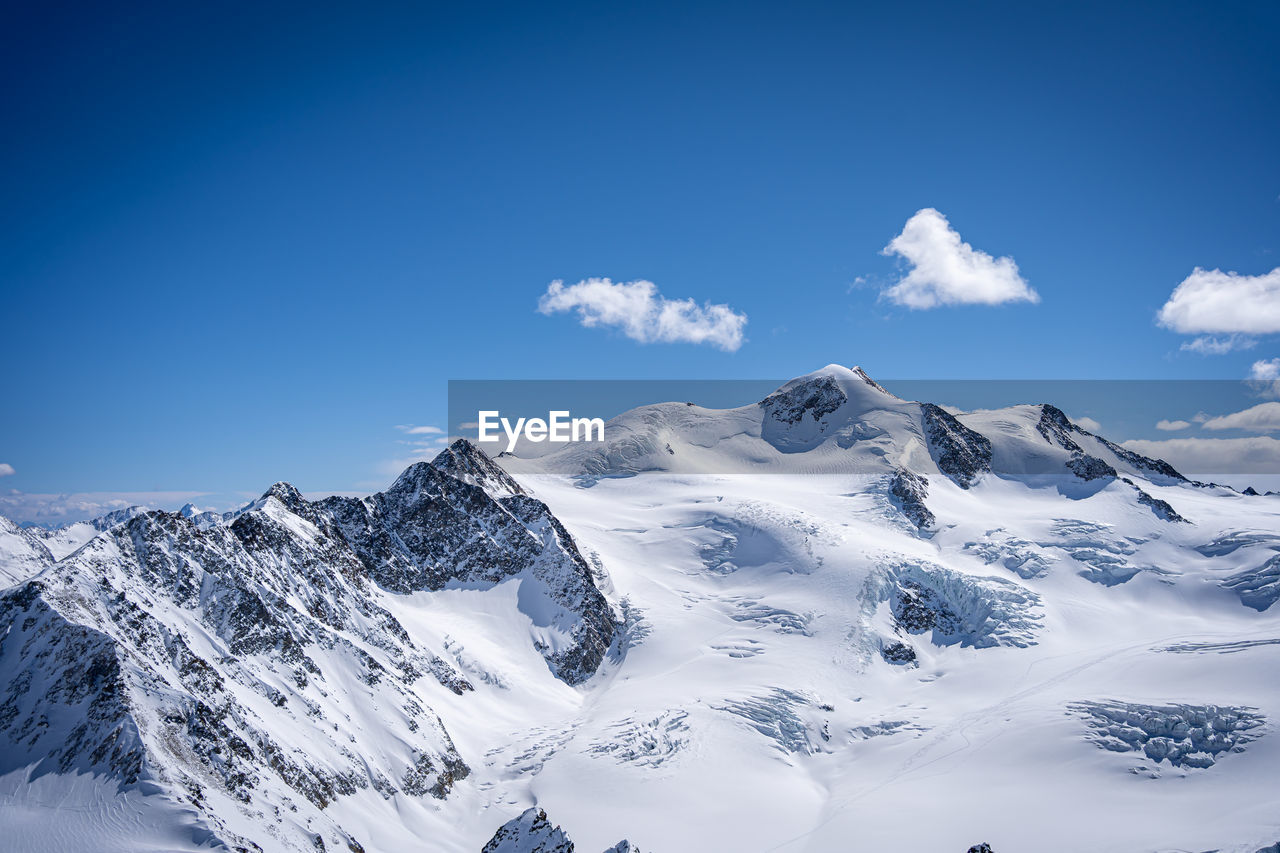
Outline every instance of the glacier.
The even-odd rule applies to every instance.
[[[1280,842],[1280,744],[1273,731],[1280,705],[1276,551],[1280,550],[1280,499],[1197,482],[1084,429],[1047,402],[972,413],[899,398],[859,370],[832,365],[787,383],[760,402],[729,410],[662,402],[610,420],[603,444],[523,445],[494,460],[464,441],[407,470],[383,493],[310,501],[282,482],[236,513],[136,511],[54,532],[0,524],[0,760],[0,834],[29,850],[611,850],[1064,850],[1132,851],[1215,850],[1254,853]]]

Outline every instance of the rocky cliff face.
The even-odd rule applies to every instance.
[[[460,694],[472,686],[433,650],[418,646],[380,600],[390,593],[438,588],[451,580],[493,584],[518,575],[557,605],[555,621],[566,642],[543,651],[551,670],[568,683],[580,683],[596,671],[617,631],[612,613],[569,533],[548,511],[467,444],[453,447],[438,466],[414,466],[386,492],[369,498],[307,502],[291,485],[279,483],[223,525],[200,526],[180,513],[144,512],[130,516],[31,579],[0,593],[0,684],[6,686],[0,712],[0,773],[32,765],[107,776],[126,786],[144,782],[160,784],[198,812],[219,837],[238,845],[236,830],[222,817],[248,807],[290,838],[289,826],[358,845],[325,809],[337,799],[358,792],[442,799],[470,771],[436,714],[421,703],[416,683],[427,677]]]
[[[451,581],[493,584],[521,575],[536,585],[552,606],[551,629],[564,636],[558,648],[548,643],[542,652],[553,672],[567,683],[578,684],[590,677],[600,665],[617,631],[612,611],[596,585],[591,570],[569,533],[541,502],[532,497],[470,444],[461,440],[431,463],[413,465],[385,492],[362,499],[334,497],[318,503],[316,508],[332,520],[371,578],[383,588],[397,592],[440,589]]]
[[[963,488],[967,488],[974,483],[981,474],[991,470],[992,447],[989,439],[964,425],[956,418],[940,406],[929,403],[922,403],[920,408],[925,432],[928,438],[930,451],[940,471],[946,475]]]
[[[529,809],[501,826],[483,848],[481,853],[574,853],[575,846],[560,826],[552,826],[544,810],[535,807]],[[641,853],[629,841],[623,840],[602,853]]]
[[[0,621],[11,628],[0,644],[0,682],[6,685],[6,702],[0,709],[5,771],[32,764],[104,775],[128,786],[143,781],[163,784],[200,812],[217,834],[232,842],[236,835],[221,821],[226,809],[204,808],[219,799],[330,823],[321,810],[340,796],[363,790],[443,798],[468,769],[436,715],[419,703],[409,685],[433,669],[434,656],[412,645],[402,627],[374,601],[361,564],[298,504],[288,506],[288,490],[277,487],[230,526],[202,532],[179,514],[146,512],[112,529],[39,576],[0,595]]]

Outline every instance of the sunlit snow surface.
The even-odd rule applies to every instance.
[[[520,707],[506,747],[475,767],[474,785],[489,787],[493,810],[510,817],[535,800],[585,850],[603,849],[623,835],[645,850],[962,850],[984,839],[997,850],[1085,849],[1100,850],[1256,850],[1280,835],[1278,749],[1273,730],[1280,690],[1271,674],[1280,663],[1278,613],[1253,611],[1220,582],[1271,555],[1266,549],[1206,558],[1192,547],[1243,529],[1276,530],[1280,502],[1174,486],[1156,490],[1197,523],[1181,526],[1158,520],[1118,482],[1082,500],[992,477],[967,491],[933,477],[930,504],[943,526],[931,540],[914,536],[884,519],[874,479],[849,477],[644,475],[580,488],[572,480],[543,477],[525,480],[609,570],[613,591],[641,612],[649,634],[579,693],[548,690],[525,680],[537,667],[501,664],[511,681],[508,700],[491,686],[477,687],[486,700]],[[1248,707],[1265,717],[1246,744],[1202,770],[1102,748],[1079,703]],[[867,593],[899,566],[942,566],[983,586],[1017,585],[1038,603],[1029,610],[986,608],[960,616],[1020,641],[983,647],[900,629],[882,596]],[[1091,565],[1071,553],[1090,524],[1102,550],[1116,537],[1141,541],[1125,559],[1152,568],[1114,586],[1088,580]],[[1033,543],[1048,569],[1029,579],[969,548],[998,527],[1000,541]],[[465,696],[445,718],[454,737],[492,742],[488,714],[470,715]],[[906,640],[918,655],[918,667],[889,664],[878,651],[889,638]],[[743,600],[763,614],[794,613],[802,622],[741,618]]]
[[[1275,606],[1280,500],[1135,476],[1143,492],[1172,506],[1189,524],[1163,519],[1121,478],[1082,480],[985,474],[966,486],[935,472],[908,405],[893,405],[827,444],[809,433],[786,436],[788,454],[802,444],[817,469],[849,449],[855,462],[837,474],[805,472],[803,459],[773,466],[759,436],[739,435],[737,415],[673,448],[640,440],[615,472],[503,460],[509,470],[567,526],[624,626],[600,672],[576,688],[555,677],[533,642],[544,619],[520,574],[486,589],[454,584],[434,592],[376,593],[421,648],[438,651],[475,688],[458,696],[428,677],[412,685],[422,703],[437,713],[471,772],[443,801],[367,790],[339,798],[324,810],[368,851],[479,851],[501,826],[536,805],[586,853],[601,852],[625,837],[643,851],[962,851],[985,840],[996,851],[1254,851],[1280,840],[1280,679],[1280,605]],[[27,785],[19,768],[0,779],[0,846],[16,837],[24,850],[197,849],[207,841],[193,815],[159,792],[132,791],[121,798],[90,778],[46,775]],[[1031,433],[1038,410],[1027,407],[977,425],[996,434],[994,457],[1014,469],[1017,452],[1068,454]],[[894,466],[908,463],[926,474],[930,523],[919,528],[888,495]],[[219,803],[225,821],[268,851],[307,849],[303,834],[258,833],[253,809]],[[657,449],[660,457],[686,455],[713,473],[649,470],[643,456]],[[395,734],[369,726],[345,732],[372,755],[385,750]],[[734,473],[728,473],[717,454],[740,454]],[[48,821],[62,822],[58,834],[32,829]]]
[[[533,622],[520,608],[520,577],[488,590],[456,588],[381,599],[423,647],[441,649],[476,689],[457,697],[425,678],[417,684],[424,702],[439,713],[472,772],[445,801],[386,801],[371,793],[343,798],[329,808],[367,851],[396,850],[429,837],[430,849],[476,851],[506,822],[536,803],[585,851],[603,850],[625,836],[643,850],[960,850],[985,839],[998,851],[1078,849],[1253,851],[1280,835],[1280,741],[1272,733],[1280,703],[1278,610],[1256,611],[1223,582],[1273,557],[1267,532],[1280,529],[1280,500],[1183,487],[1149,487],[1196,523],[1172,524],[1156,518],[1119,482],[1077,501],[1051,489],[990,477],[967,490],[932,476],[929,503],[940,523],[931,539],[912,532],[884,499],[882,478],[848,475],[685,476],[650,474],[582,486],[568,477],[523,476],[524,483],[564,521],[583,549],[607,569],[600,583],[614,603],[626,600],[627,630],[600,673],[577,689],[554,678],[529,639]],[[131,825],[159,835],[158,849],[196,847],[184,811],[158,821],[166,806],[138,795],[117,803],[84,781],[24,790],[9,777],[0,792],[0,819],[32,850],[108,849]],[[1203,768],[1152,761],[1142,752],[1104,748],[1082,704],[1251,708],[1264,718],[1240,749]],[[893,613],[886,583],[935,575],[961,630],[907,629]],[[1090,531],[1097,550],[1144,569],[1110,586],[1088,579],[1095,566],[1081,557],[1083,531]],[[65,824],[60,835],[43,835],[30,828],[66,812],[113,815]],[[916,665],[889,664],[879,652],[888,641],[905,641],[917,655]],[[990,557],[1022,549],[1037,560],[1033,577]],[[107,832],[70,843],[70,832]]]

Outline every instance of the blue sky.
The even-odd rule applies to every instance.
[[[1280,7],[1273,3],[1040,4],[631,4],[563,5],[260,6],[27,5],[5,11],[0,263],[5,322],[0,349],[9,376],[0,428],[1,491],[12,491],[11,509],[34,495],[255,493],[281,478],[308,490],[365,490],[383,484],[406,451],[404,426],[442,424],[449,378],[787,378],[835,361],[887,378],[1245,378],[1255,362],[1280,357],[1279,329],[1214,327],[1215,355],[1184,350],[1199,319],[1157,323],[1157,313],[1196,268],[1238,273],[1266,303],[1280,251]],[[1009,256],[1034,301],[909,307],[885,295],[913,269],[906,256],[881,253],[919,211],[934,208],[978,255],[978,275]],[[660,295],[746,316],[736,343],[638,342],[619,325],[582,326],[577,307],[537,309],[551,281],[652,281]]]

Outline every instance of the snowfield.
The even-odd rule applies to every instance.
[[[1050,405],[962,415],[894,397],[857,370],[829,367],[791,382],[759,405],[716,411],[678,402],[634,410],[608,423],[606,444],[518,450],[493,462],[463,443],[374,498],[307,502],[281,485],[242,512],[213,523],[162,513],[125,518],[64,555],[15,528],[0,527],[7,620],[0,646],[0,844],[23,850],[500,850],[659,851],[962,851],[986,841],[994,851],[1258,851],[1280,840],[1280,681],[1280,499],[1197,483],[1080,429]],[[120,760],[94,755],[105,734],[66,761],[68,737],[44,743],[40,730],[77,731],[113,732]],[[110,689],[83,677],[63,648],[90,649],[117,678]],[[227,592],[263,605],[264,634],[227,616]],[[334,781],[329,794],[308,797],[290,765]],[[136,556],[161,528],[165,566]],[[174,717],[207,706],[212,735]],[[125,621],[125,601],[146,615]]]

